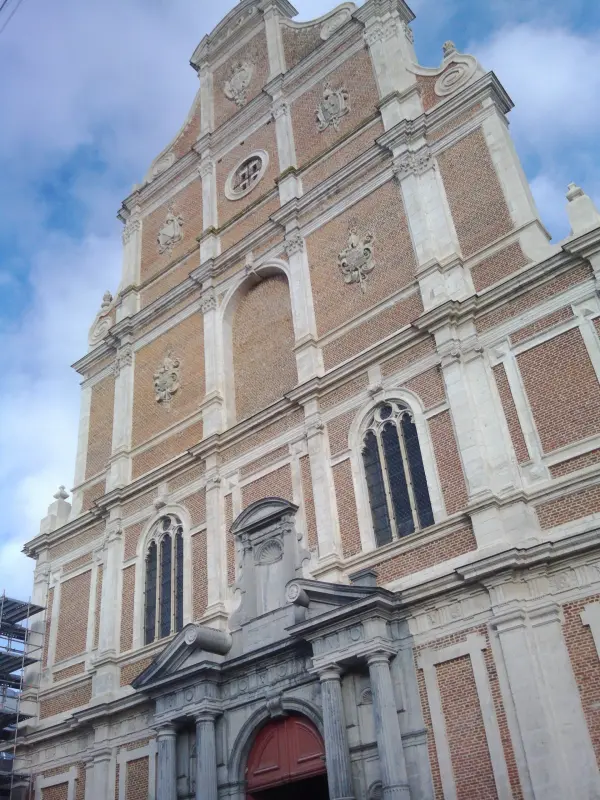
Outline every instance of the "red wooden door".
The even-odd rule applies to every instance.
[[[279,720],[274,720],[260,730],[249,755],[246,772],[248,792],[257,791],[297,780],[322,774],[326,771],[324,747],[320,734],[308,719],[298,716],[292,716]]]

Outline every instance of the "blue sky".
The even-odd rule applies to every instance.
[[[152,158],[170,141],[184,119],[197,88],[197,77],[187,62],[196,45],[234,3],[215,4],[200,0],[66,0],[58,3],[24,0],[0,39],[0,293],[0,506],[0,589],[29,596],[32,564],[20,554],[23,542],[35,535],[58,483],[72,484],[79,403],[78,377],[68,366],[86,352],[87,332],[107,288],[115,290],[119,280],[121,226],[115,216],[122,199],[143,176]],[[442,42],[452,38],[461,50],[475,53],[486,68],[494,70],[517,104],[510,116],[512,130],[544,222],[556,240],[568,235],[564,195],[568,182],[575,180],[600,202],[600,4],[594,0],[414,0],[412,7],[418,17],[413,24],[419,61],[428,67],[440,63]],[[299,19],[310,19],[328,11],[335,5],[324,0],[298,0]]]

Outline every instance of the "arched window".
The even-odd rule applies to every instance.
[[[434,519],[416,427],[410,409],[391,400],[377,407],[371,418],[363,439],[362,455],[376,543],[380,546],[434,524]]]
[[[159,519],[147,549],[145,563],[146,569],[144,631],[145,645],[183,629],[183,530],[181,521],[176,515],[169,515]]]

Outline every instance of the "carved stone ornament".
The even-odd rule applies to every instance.
[[[157,371],[154,373],[153,378],[155,393],[155,398],[158,403],[169,404],[173,395],[176,393],[180,386],[180,361],[169,351]]]
[[[133,218],[128,221],[123,230],[122,237],[123,244],[126,245],[130,240],[134,234],[138,232],[141,228],[141,224],[140,220],[136,218]]]
[[[286,238],[284,242],[284,248],[288,257],[289,257],[304,250],[304,237],[299,232],[295,232]]]
[[[359,283],[362,291],[366,291],[366,276],[376,267],[373,258],[373,237],[370,232],[360,237],[356,228],[352,228],[349,233],[348,246],[338,256],[338,263],[346,284]]]
[[[248,61],[238,61],[232,68],[230,78],[224,83],[224,93],[227,98],[235,103],[238,108],[243,107],[247,101],[247,90],[252,78],[254,67],[252,63]]]
[[[406,152],[393,162],[397,180],[402,180],[412,174],[421,175],[428,171],[434,164],[428,147],[424,147],[415,152]]]
[[[443,58],[445,59],[454,54],[457,50],[456,46],[453,41],[447,40],[449,41],[444,42],[443,47]]]
[[[210,289],[203,296],[201,300],[201,309],[202,313],[207,313],[211,311],[216,310],[217,306],[217,298],[214,290]]]
[[[89,332],[88,339],[89,346],[94,346],[101,341],[112,326],[113,320],[110,314],[113,301],[113,296],[108,290],[104,293],[100,309]]]
[[[323,23],[320,30],[320,38],[325,41],[330,38],[333,34],[351,19],[352,13],[349,7],[338,10]]]
[[[118,350],[113,367],[113,373],[115,378],[119,376],[120,372],[124,367],[131,366],[133,362],[133,349],[131,344],[126,344]]]
[[[407,22],[403,21],[402,26],[403,30],[408,41],[412,44],[414,43],[414,33],[412,29],[410,27]]]
[[[325,131],[330,125],[333,129],[338,132],[341,119],[350,112],[350,108],[348,101],[348,91],[342,87],[335,89],[327,82],[323,89],[323,99],[319,105],[316,112],[318,128],[319,131]]]
[[[440,97],[448,96],[459,90],[469,82],[477,70],[477,62],[472,56],[459,54],[455,49],[445,54],[445,61],[449,60],[448,67],[442,73],[437,80],[434,86],[435,94]]]
[[[183,239],[182,229],[183,225],[183,219],[180,215],[176,215],[171,207],[168,212],[166,219],[159,231],[157,239],[160,254],[170,252],[175,244]]]

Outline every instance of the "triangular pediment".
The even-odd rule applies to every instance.
[[[218,668],[231,647],[232,641],[229,633],[205,626],[190,623],[175,637],[153,661],[132,683],[133,688],[139,691],[144,691],[159,685],[165,681],[171,680],[176,676],[182,676],[194,671],[210,671]]]

